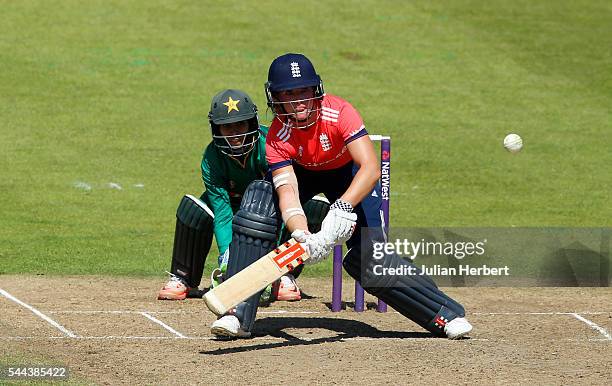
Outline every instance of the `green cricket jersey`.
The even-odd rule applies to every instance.
[[[202,177],[206,190],[202,197],[205,202],[212,210],[215,216],[214,221],[214,232],[220,255],[223,254],[230,244],[232,237],[232,222],[233,214],[238,210],[244,192],[249,184],[255,179],[263,179],[268,170],[265,154],[265,145],[268,128],[260,124],[261,135],[253,150],[247,156],[243,165],[237,160],[223,153],[211,142],[205,150],[201,164]]]

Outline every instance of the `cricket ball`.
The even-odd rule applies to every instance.
[[[522,149],[523,145],[523,141],[521,137],[517,134],[513,133],[509,133],[504,139],[503,144],[506,150],[507,150],[512,153],[516,153],[520,151]]]

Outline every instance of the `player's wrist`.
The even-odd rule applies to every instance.
[[[350,203],[346,201],[341,199],[337,199],[330,207],[330,210],[337,209],[343,211],[343,212],[352,213],[354,208],[353,207]]]

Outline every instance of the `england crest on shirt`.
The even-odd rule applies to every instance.
[[[319,138],[323,151],[329,151],[331,148],[332,147],[328,137],[325,133],[321,133],[319,137]]]

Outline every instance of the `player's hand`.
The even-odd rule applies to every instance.
[[[330,245],[331,246],[344,243],[352,236],[356,226],[357,214],[352,213],[353,207],[348,203],[341,200],[336,200],[330,207],[329,211],[322,223],[321,230],[320,232]]]
[[[314,234],[310,234],[310,232],[302,230],[296,230],[291,235],[295,240],[301,243],[310,257],[304,264],[314,264],[319,262],[326,258],[331,253],[331,247],[328,243],[322,236],[320,233]]]

